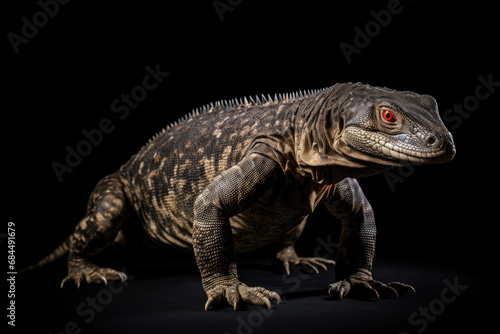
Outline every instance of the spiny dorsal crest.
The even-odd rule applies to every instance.
[[[325,87],[327,88],[303,91],[301,90],[296,92],[280,94],[274,94],[274,96],[261,94],[261,98],[257,94],[254,98],[252,96],[240,98],[234,98],[230,100],[221,100],[207,104],[199,108],[194,109],[190,112],[172,123],[152,137],[149,141],[148,144],[166,131],[176,126],[180,123],[188,120],[203,113],[209,113],[220,110],[231,109],[248,108],[254,106],[267,106],[282,103],[294,102],[300,99],[305,98],[319,93],[330,87]]]
[[[199,108],[193,109],[193,111],[181,118],[177,122],[171,123],[170,128],[175,124],[206,112],[211,112],[224,109],[246,108],[254,106],[260,106],[291,102],[314,95],[327,89],[327,88],[312,90],[292,92],[293,93],[278,94],[274,94],[274,96],[261,94],[261,96],[256,95],[255,97],[250,96],[241,98],[234,98],[230,100],[221,100],[207,104]]]

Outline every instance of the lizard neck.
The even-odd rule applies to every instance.
[[[343,143],[340,138],[344,127],[344,121],[341,116],[343,105],[350,96],[350,91],[360,84],[347,84],[337,84],[303,100],[297,102],[294,117],[294,154],[297,164],[297,173],[304,177],[310,178],[314,181],[321,184],[334,184],[347,177],[359,177],[377,174],[388,167],[353,160],[337,148]]]

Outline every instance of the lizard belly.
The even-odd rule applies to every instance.
[[[264,200],[258,202],[245,211],[235,216],[230,218],[236,253],[242,253],[248,251],[254,250],[275,242],[284,241],[285,236],[300,225],[307,216],[314,211],[316,207],[324,196],[330,196],[335,190],[335,185],[320,185],[312,183],[299,187],[294,184],[286,184],[272,200]]]
[[[258,249],[272,243],[280,241],[283,236],[291,230],[299,225],[302,221],[310,213],[302,208],[293,208],[283,205],[279,201],[272,204],[266,203],[258,203],[241,213],[229,218],[235,246],[235,253],[242,253]],[[186,210],[174,210],[162,209],[156,207],[152,210],[145,210],[142,215],[143,225],[147,235],[155,244],[163,245],[185,250],[192,251],[193,239],[192,241],[193,221],[193,217],[181,214]]]
[[[257,204],[242,213],[230,218],[231,225],[235,248],[235,253],[242,253],[254,250],[282,240],[283,236],[299,225],[308,214],[302,210],[295,210],[291,208],[287,208],[287,210],[279,210],[275,207],[271,207]]]

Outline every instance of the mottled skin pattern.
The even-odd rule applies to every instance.
[[[110,268],[100,268],[92,262],[92,257],[111,244],[133,238],[127,227],[138,221],[148,239],[155,244],[171,246],[194,252],[208,300],[204,308],[226,301],[236,309],[240,301],[271,307],[271,300],[280,301],[280,295],[261,287],[249,287],[238,280],[235,255],[278,242],[282,247],[277,256],[289,274],[291,265],[304,264],[316,271],[334,262],[324,258],[300,258],[292,247],[305,226],[307,217],[321,203],[343,223],[336,265],[336,281],[328,286],[328,294],[341,298],[349,294],[357,298],[374,299],[415,292],[411,286],[396,282],[386,284],[373,280],[371,273],[376,233],[373,211],[355,178],[372,175],[407,163],[442,163],[450,161],[455,153],[453,140],[439,117],[435,100],[429,96],[357,84],[340,84],[318,91],[280,96],[256,101],[243,99],[217,103],[194,113],[156,136],[116,172],[100,181],[91,196],[86,217],[81,220],[72,236],[50,256],[37,264],[42,265],[69,251],[68,275],[61,284],[72,280],[78,287],[83,280],[89,283],[105,283],[111,279],[126,280],[126,275]]]

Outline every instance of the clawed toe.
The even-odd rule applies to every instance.
[[[224,299],[232,306],[235,311],[237,310],[240,302],[241,301],[247,302],[252,304],[265,306],[270,310],[272,306],[272,300],[275,300],[277,304],[282,303],[279,294],[261,287],[249,287],[242,283],[237,283],[229,286],[218,285],[208,293],[209,297],[205,305],[205,311],[209,310],[209,308],[218,305],[223,302]]]
[[[127,275],[124,273],[110,268],[89,267],[85,268],[80,268],[80,270],[70,270],[69,274],[61,281],[60,288],[62,289],[68,281],[73,281],[78,290],[79,289],[83,280],[84,280],[89,284],[103,284],[107,286],[109,280],[118,280],[124,283],[127,279]]]
[[[363,279],[355,277],[349,277],[348,279],[344,279],[331,284],[328,287],[328,294],[333,297],[341,300],[342,299],[349,294],[351,298],[368,301],[377,301],[383,298],[395,299],[402,295],[415,295],[415,290],[412,286],[398,282],[394,282],[387,284],[370,279]]]
[[[238,287],[238,291],[243,301],[249,302],[253,304],[260,305],[264,305],[269,309],[271,309],[271,300],[275,299],[277,304],[281,303],[281,297],[277,293],[268,290],[262,287],[249,287],[241,283]]]
[[[300,257],[297,255],[293,246],[289,246],[283,248],[277,253],[276,258],[282,262],[287,275],[290,275],[290,269],[292,266],[303,265],[308,267],[312,269],[315,273],[319,273],[318,267],[327,270],[327,265],[334,265],[335,261],[327,259],[320,257]]]
[[[328,295],[335,297],[341,300],[348,294],[351,288],[351,285],[348,280],[343,280],[335,282],[329,285],[328,290]]]
[[[67,282],[71,280],[74,282],[78,290],[80,288],[81,280],[82,280],[81,277],[72,277],[69,275],[62,280],[60,285],[60,289],[64,289],[63,288],[66,283]]]
[[[290,275],[290,269],[291,265],[303,265],[311,269],[317,274],[319,273],[318,266],[326,271],[328,269],[326,265],[334,265],[335,261],[327,259],[315,257],[310,258],[300,258],[288,260],[284,260],[283,263],[287,275]]]
[[[396,290],[399,296],[412,296],[416,295],[416,290],[410,285],[399,282],[392,282],[387,285]]]

